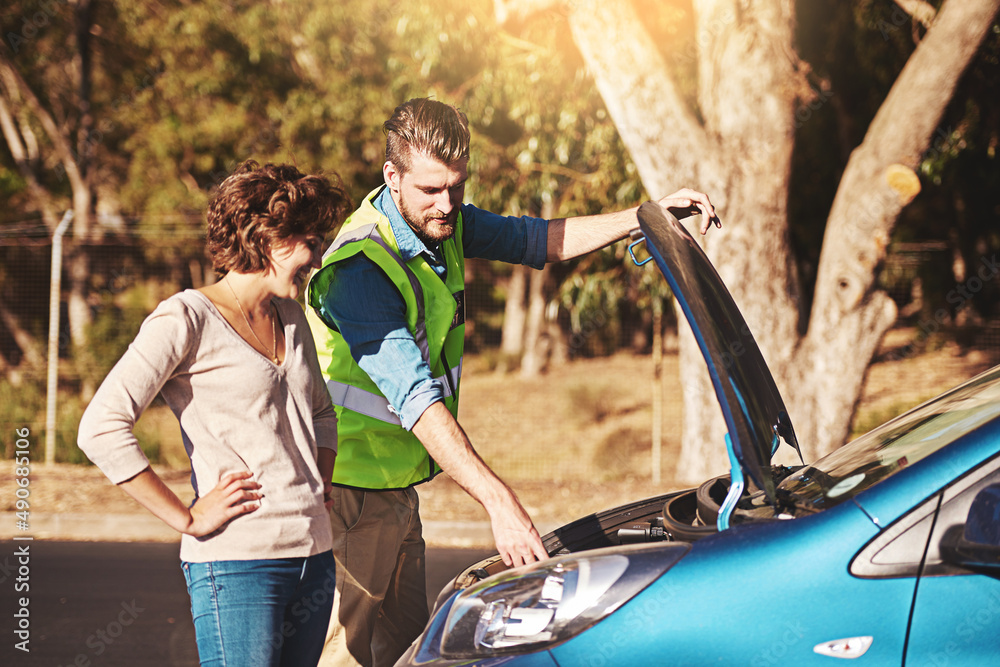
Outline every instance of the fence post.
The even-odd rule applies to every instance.
[[[56,437],[56,416],[58,381],[59,345],[62,258],[62,238],[73,218],[73,210],[67,210],[53,234],[51,252],[50,299],[48,345],[46,408],[45,464],[55,463]]]

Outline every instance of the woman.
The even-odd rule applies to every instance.
[[[259,165],[249,160],[222,183],[208,210],[207,251],[222,279],[210,286],[177,294],[161,303],[144,322],[135,340],[101,385],[80,423],[79,446],[112,481],[182,535],[180,554],[190,596],[201,665],[316,665],[321,653],[332,602],[335,569],[325,496],[336,456],[336,417],[318,366],[314,344],[301,306],[296,301],[312,268],[319,267],[324,236],[341,223],[350,206],[345,192],[321,176],[305,176],[292,166]],[[195,502],[187,508],[150,467],[132,432],[135,422],[159,392],[180,422],[184,444],[191,463]]]

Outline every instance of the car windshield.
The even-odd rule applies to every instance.
[[[980,426],[1000,415],[1000,367],[996,367],[959,387],[890,421],[808,466],[804,467],[782,481],[778,488],[801,509],[817,511],[829,508],[854,496],[905,467],[919,461]]]

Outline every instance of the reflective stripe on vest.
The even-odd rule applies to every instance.
[[[351,385],[333,380],[327,380],[327,387],[334,405],[340,406],[390,424],[401,426],[401,421],[396,410],[389,403],[385,397]],[[461,374],[462,360],[458,365],[449,369],[447,381],[443,382],[443,396],[447,398],[453,395],[453,387],[457,387]]]

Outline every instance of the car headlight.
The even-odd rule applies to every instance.
[[[448,658],[478,658],[526,651],[567,640],[613,612],[657,579],[689,551],[690,544],[678,543],[605,548],[557,558],[503,572],[486,579],[458,595],[445,621],[441,647],[442,656]]]

